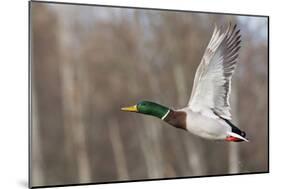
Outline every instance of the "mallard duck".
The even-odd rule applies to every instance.
[[[202,59],[198,67],[196,72],[190,99],[187,107],[175,110],[164,106],[154,102],[146,101],[142,101],[133,106],[120,108],[124,111],[141,113],[157,117],[175,127],[189,131],[193,134],[206,139],[217,140],[222,140],[235,142],[248,141],[246,138],[246,133],[231,123],[231,119],[229,99],[231,88],[231,79],[235,69],[238,56],[238,52],[240,48],[241,37],[240,32],[236,25],[232,26],[230,23],[224,32],[223,32],[215,26],[211,39],[205,51]]]

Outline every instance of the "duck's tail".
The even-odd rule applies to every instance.
[[[236,133],[232,132],[228,132],[227,135],[228,133],[228,137],[226,139],[227,141],[240,142],[244,141],[249,142],[249,140],[242,136]],[[245,133],[244,131],[243,133]]]
[[[240,142],[244,141],[248,142],[250,141],[246,138],[244,137],[246,137],[246,133],[243,131],[242,131],[232,123],[229,120],[225,119],[224,119],[226,123],[230,126],[231,126],[231,132],[226,133],[230,136],[225,139],[228,141]]]

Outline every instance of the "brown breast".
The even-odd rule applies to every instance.
[[[171,125],[177,128],[183,129],[186,130],[186,116],[187,116],[186,112],[182,111],[180,111],[170,110],[169,114],[165,117],[164,121],[165,121]]]

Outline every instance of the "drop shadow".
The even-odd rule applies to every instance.
[[[26,180],[20,180],[19,182],[18,180],[18,185],[24,188],[29,188],[28,183]]]

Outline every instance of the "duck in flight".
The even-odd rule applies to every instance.
[[[187,130],[193,134],[206,139],[217,140],[222,140],[234,142],[248,141],[246,138],[246,133],[230,122],[231,118],[230,109],[229,98],[231,90],[231,79],[235,69],[238,56],[238,52],[240,48],[241,37],[240,32],[236,25],[232,26],[230,23],[224,32],[223,32],[215,26],[211,39],[205,51],[202,59],[197,69],[194,80],[191,96],[187,107],[175,110],[153,102],[147,101],[143,101],[133,106],[120,108],[124,111],[141,113],[157,117],[177,128]]]

